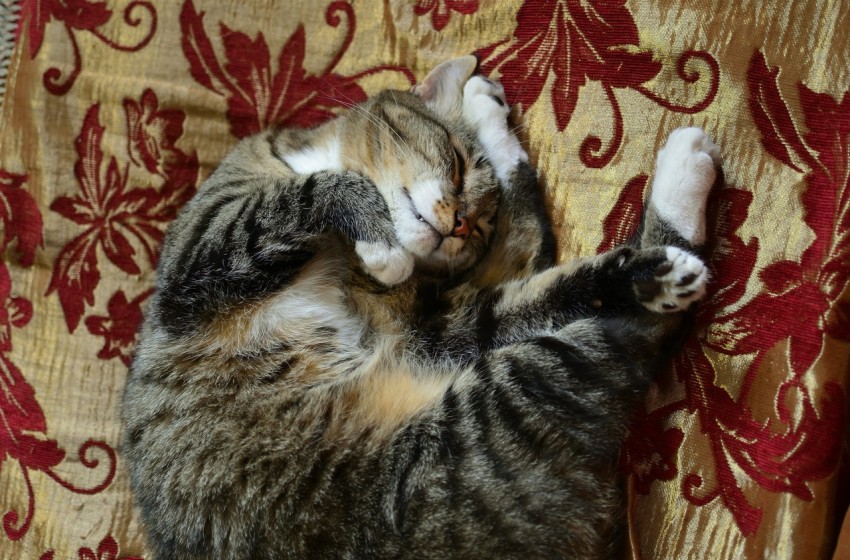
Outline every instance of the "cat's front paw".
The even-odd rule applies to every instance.
[[[634,289],[639,301],[649,310],[660,313],[668,313],[682,311],[688,309],[691,304],[703,298],[706,292],[706,285],[708,278],[708,272],[702,260],[690,253],[676,247],[666,247],[666,258],[655,269],[651,278],[639,280],[634,283]]]
[[[408,279],[413,272],[414,264],[414,257],[401,246],[391,246],[382,242],[356,241],[355,250],[362,260],[363,266],[367,273],[386,286],[394,286]]]
[[[463,113],[465,122],[476,131],[480,143],[485,150],[489,161],[493,164],[497,176],[505,187],[508,181],[511,171],[521,162],[528,161],[528,156],[509,126],[507,117],[510,111],[502,85],[495,81],[477,75],[470,78],[464,86],[463,105]]]
[[[709,192],[716,178],[721,161],[719,150],[701,128],[692,127],[675,129],[670,135],[665,145],[658,153],[655,174],[652,185],[650,201],[661,217],[671,225],[685,239],[696,246],[702,244],[705,239],[705,209]]]
[[[464,84],[463,101],[463,111],[466,122],[476,128],[482,123],[494,120],[507,120],[510,109],[507,103],[503,86],[498,82],[479,75],[474,75]]]

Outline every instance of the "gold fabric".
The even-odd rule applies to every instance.
[[[119,451],[119,403],[140,315],[150,291],[160,234],[180,206],[238,138],[273,122],[307,126],[384,87],[404,88],[446,58],[476,51],[485,70],[499,75],[522,116],[522,135],[544,181],[562,258],[591,254],[624,239],[633,229],[658,149],[675,126],[701,125],[722,149],[724,178],[713,197],[708,246],[713,275],[709,298],[697,313],[695,330],[671,369],[655,383],[632,427],[620,462],[627,477],[631,555],[641,559],[830,559],[845,506],[846,415],[850,333],[850,39],[850,11],[845,3],[818,0],[770,2],[500,0],[270,1],[31,0],[26,2],[0,120],[0,215],[4,258],[0,273],[0,558],[144,558],[144,539]]]

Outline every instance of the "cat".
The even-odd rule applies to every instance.
[[[641,233],[635,243],[595,256],[556,266],[554,240],[535,172],[509,124],[503,86],[477,74],[477,60],[469,55],[440,64],[410,91],[384,91],[313,130],[273,129],[241,141],[200,188],[166,232],[156,280],[123,400],[123,452],[153,559],[604,558],[615,556],[623,511],[614,468],[630,411],[668,358],[688,307],[704,296],[709,273],[696,252],[705,240],[705,205],[720,160],[718,149],[699,128],[676,129],[659,154]]]

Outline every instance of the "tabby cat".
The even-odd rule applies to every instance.
[[[716,175],[717,149],[699,128],[676,130],[661,152],[640,238],[633,245],[567,264],[554,265],[554,244],[535,173],[507,122],[508,109],[501,86],[476,74],[476,58],[465,57],[438,65],[412,92],[385,91],[322,126],[307,130],[274,129],[242,141],[211,175],[167,231],[155,287],[123,401],[124,452],[154,559],[285,559],[608,558],[616,553],[622,507],[614,467],[632,404],[641,397],[681,329],[683,311],[704,295],[707,271],[693,251],[705,240],[705,200]]]

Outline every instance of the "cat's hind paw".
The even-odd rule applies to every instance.
[[[709,192],[715,181],[721,162],[719,149],[711,140],[702,129],[695,127],[677,129],[672,132],[664,146],[658,153],[655,172],[651,190],[650,202],[656,209],[661,217],[671,225],[684,239],[695,245],[701,245],[705,239],[705,208]]]
[[[666,247],[666,260],[662,261],[655,269],[651,278],[635,281],[634,288],[639,301],[649,310],[660,313],[669,313],[683,311],[689,308],[691,304],[705,297],[708,272],[702,260],[690,253],[676,247]]]
[[[381,242],[356,241],[355,246],[355,251],[362,260],[364,269],[379,282],[387,286],[394,286],[408,279],[414,270],[414,257],[401,246],[391,246]]]
[[[471,77],[464,86],[463,105],[463,113],[465,122],[476,131],[480,143],[486,151],[487,159],[493,164],[497,176],[504,186],[508,186],[508,180],[512,171],[520,162],[528,161],[528,156],[514,133],[510,130],[507,118],[510,111],[502,84],[477,75]]]

